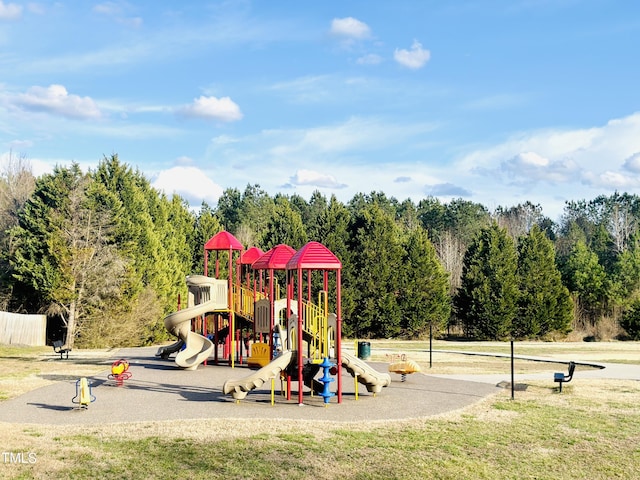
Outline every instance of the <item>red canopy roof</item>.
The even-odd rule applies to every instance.
[[[264,255],[264,252],[260,248],[256,247],[251,247],[240,256],[239,263],[243,265],[250,265],[254,263],[257,259]]]
[[[230,233],[226,231],[221,231],[209,239],[206,243],[204,247],[205,250],[243,250],[244,248],[242,244]]]
[[[286,270],[299,269],[335,270],[341,269],[341,262],[328,248],[319,242],[311,241],[302,247],[289,261],[286,266]]]
[[[264,269],[285,270],[287,263],[293,256],[297,252],[293,248],[285,244],[279,244],[271,249],[255,261],[251,266],[255,269]]]

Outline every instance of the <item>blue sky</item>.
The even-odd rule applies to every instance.
[[[111,153],[145,174],[157,188],[178,193],[197,206],[203,199],[213,206],[223,189],[258,183],[269,193],[299,194],[308,199],[315,189],[346,202],[359,192],[381,191],[400,200],[435,196],[445,203],[456,197],[484,204],[489,210],[528,201],[542,205],[543,213],[557,221],[566,200],[590,199],[618,191],[640,194],[640,2],[607,0],[293,1],[78,1],[30,2],[0,0],[0,159],[6,161],[10,154],[26,157],[36,175],[75,161],[87,170]]]

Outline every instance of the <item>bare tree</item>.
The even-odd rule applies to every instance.
[[[466,248],[461,239],[448,230],[442,233],[434,245],[436,249],[438,257],[445,270],[450,273],[450,293],[454,295],[460,285],[462,273],[464,256]]]
[[[63,235],[68,251],[68,288],[71,293],[69,303],[57,303],[67,315],[67,344],[71,348],[75,337],[82,333],[83,321],[92,311],[100,308],[120,297],[122,284],[125,278],[126,262],[118,255],[116,247],[110,241],[112,226],[109,212],[87,207],[86,192],[88,177],[84,176],[77,187],[70,192],[68,211],[70,215],[63,230]]]
[[[612,206],[608,228],[612,236],[615,245],[616,253],[621,253],[627,250],[629,241],[633,234],[637,232],[638,227],[636,218],[633,214],[629,206],[625,204],[615,204]]]
[[[523,204],[518,204],[517,206],[506,209],[500,207],[495,211],[494,216],[501,228],[505,228],[511,237],[516,240],[521,236],[527,234],[535,224],[539,224],[543,218],[541,205],[534,205],[528,201]]]

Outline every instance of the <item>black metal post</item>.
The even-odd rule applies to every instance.
[[[429,367],[432,368],[432,342],[433,338],[432,329],[432,325],[430,322],[430,327],[429,332],[430,330],[430,334],[429,353],[430,351],[429,360]]]
[[[512,337],[511,339],[511,399],[514,400],[515,384],[515,382],[514,377],[515,379],[514,370],[514,341]]]

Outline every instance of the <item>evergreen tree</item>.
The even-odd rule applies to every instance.
[[[428,231],[431,241],[435,242],[439,240],[441,235],[449,228],[446,224],[446,206],[441,203],[436,197],[428,197],[419,201],[417,208],[418,219],[423,227]]]
[[[163,340],[167,335],[161,316],[175,310],[178,294],[186,294],[185,276],[191,273],[195,244],[195,217],[189,210],[185,201],[174,195],[170,199],[156,191],[142,174],[119,162],[116,154],[101,161],[93,175],[92,194],[96,204],[107,206],[113,214],[115,238],[120,254],[129,259],[127,272],[124,276],[126,297],[118,307],[118,315],[123,318],[130,318],[133,311],[147,313],[139,317],[140,340],[135,341],[147,342]],[[139,308],[142,302],[148,308]]]
[[[566,333],[569,329],[573,316],[571,297],[568,290],[562,283],[561,275],[555,263],[555,254],[553,244],[538,226],[534,225],[526,236],[521,237],[518,250],[518,273],[520,284],[520,294],[518,304],[518,314],[513,322],[513,335],[519,338],[533,338],[543,336],[553,331]]]
[[[297,250],[307,243],[307,238],[300,214],[292,208],[288,199],[283,196],[277,196],[275,200],[275,206],[272,215],[267,224],[266,229],[261,241],[262,248],[267,250],[279,244],[286,244]]]
[[[301,212],[302,220],[306,230],[309,240],[314,240],[324,244],[322,237],[319,231],[321,218],[326,212],[328,205],[326,197],[316,190],[312,194],[310,200],[306,206]]]
[[[346,320],[345,334],[352,333],[357,337],[368,336],[387,338],[400,334],[401,312],[398,301],[400,294],[399,272],[402,267],[403,253],[394,219],[376,202],[364,204],[361,209],[355,210],[350,227],[351,233],[350,251],[354,270],[354,276],[348,286],[354,301],[353,310]]]
[[[631,304],[625,311],[620,322],[622,327],[626,332],[630,339],[637,341],[640,340],[640,299],[637,299],[631,303]]]
[[[216,212],[223,229],[231,233],[235,233],[240,225],[241,221],[242,197],[241,192],[236,188],[228,188],[223,193],[218,200]]]
[[[497,340],[507,338],[512,332],[512,326],[515,315],[518,298],[517,265],[517,254],[515,245],[511,237],[495,224],[482,229],[469,247],[465,255],[461,285],[455,298],[456,313],[463,322],[467,335],[477,338]]]
[[[611,277],[611,289],[612,295],[618,305],[625,307],[635,300],[640,290],[640,246],[636,241],[631,241],[627,249],[618,256]]]
[[[274,206],[274,200],[257,184],[252,185],[248,184],[241,198],[238,218],[239,224],[234,228],[230,230],[245,247],[254,246],[264,237],[269,220],[272,218]]]
[[[569,290],[577,299],[584,314],[582,321],[594,325],[604,312],[608,300],[607,295],[609,291],[608,280],[605,270],[599,262],[598,257],[584,242],[578,242],[573,249],[564,267],[563,279]]]
[[[491,222],[491,219],[488,210],[483,205],[465,200],[461,199],[454,199],[446,205],[444,222],[445,226],[445,230],[450,230],[467,246],[480,230],[489,226]]]
[[[10,310],[13,297],[13,272],[10,263],[10,258],[14,247],[10,239],[10,229],[18,225],[18,217],[35,188],[35,178],[31,171],[31,167],[24,157],[15,157],[10,152],[8,160],[0,174],[0,310]]]
[[[419,337],[429,330],[430,325],[436,333],[443,329],[448,321],[451,309],[451,302],[449,294],[449,282],[448,275],[438,260],[435,248],[429,240],[426,231],[421,227],[416,227],[409,235],[405,249],[405,255],[402,263],[400,304],[402,309],[402,328],[409,337]]]
[[[222,230],[222,227],[215,213],[207,203],[203,201],[196,219],[194,238],[194,247],[192,253],[192,258],[191,273],[204,274],[204,246],[209,239]]]
[[[350,316],[354,306],[353,292],[348,285],[353,285],[354,267],[349,249],[350,239],[349,225],[350,221],[350,215],[348,209],[332,195],[326,208],[318,213],[317,223],[315,228],[316,232],[315,240],[324,244],[342,262],[341,279],[341,300],[343,317],[346,318]],[[330,283],[329,292],[336,292],[335,283]],[[330,301],[335,304],[335,296]]]

